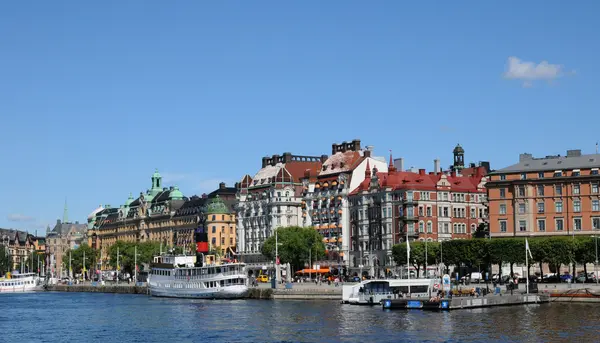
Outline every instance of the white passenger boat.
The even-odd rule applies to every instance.
[[[382,300],[389,299],[395,299],[404,297],[417,298],[429,298],[436,293],[440,286],[440,279],[369,279],[353,285],[344,285],[342,292],[342,302],[345,303],[361,305],[372,305],[379,304]]]
[[[150,294],[157,297],[190,298],[217,299],[233,299],[246,297],[248,292],[248,277],[243,263],[217,262],[212,255],[206,256],[200,265],[196,267],[196,256],[174,255],[162,255],[154,258],[148,282]]]
[[[41,290],[42,288],[40,280],[36,273],[17,273],[13,274],[9,274],[4,278],[0,278],[0,293],[28,292]]]

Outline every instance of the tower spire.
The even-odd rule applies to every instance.
[[[68,221],[68,213],[67,198],[65,198],[64,210],[63,215],[63,223],[67,223]]]
[[[393,162],[392,150],[390,148],[390,157],[388,169],[388,173],[392,173],[392,174],[396,172],[396,169]]]
[[[367,159],[367,163],[365,173],[365,177],[366,179],[370,179],[371,175],[371,171],[370,166],[369,159]]]

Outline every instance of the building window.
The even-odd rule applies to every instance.
[[[212,245],[215,245],[216,243],[216,239],[214,236],[212,239]]]
[[[537,204],[538,213],[544,213],[545,211],[545,204],[542,202],[541,202]]]
[[[538,178],[543,179],[544,177],[544,172],[538,172]]]
[[[576,213],[581,211],[581,202],[578,200],[574,200],[573,203],[573,211],[576,212]]]
[[[215,221],[216,219],[216,215],[212,215],[212,221]]]
[[[559,218],[555,220],[556,230],[557,231],[563,231],[564,227],[564,223],[562,218]]]
[[[504,204],[500,204],[500,207],[499,214],[504,215],[506,214],[506,205]]]
[[[592,200],[592,211],[600,211],[600,205],[599,200]]]
[[[593,217],[592,220],[592,229],[595,230],[600,230],[600,217]]]
[[[562,175],[562,171],[555,171],[554,176],[557,177],[561,177]]]
[[[573,194],[580,194],[580,185],[578,184],[574,184],[573,187]]]
[[[555,212],[558,213],[562,213],[563,207],[562,201],[558,201],[556,202],[555,203]]]
[[[500,180],[506,180],[506,175],[505,174],[501,174],[500,176]]]
[[[520,179],[522,180],[526,180],[527,178],[527,174],[525,173],[521,173]]]
[[[426,211],[426,215],[429,217],[433,216],[432,215],[432,208],[429,206],[427,206]]]
[[[598,183],[592,183],[591,189],[592,191],[592,193],[597,194],[599,191],[599,187]]]
[[[500,232],[507,232],[507,222],[505,221],[501,221],[499,222],[500,226]]]
[[[580,176],[580,170],[575,170],[572,172],[572,176]]]
[[[225,239],[223,236],[221,239],[221,245],[225,245]]]
[[[599,170],[596,168],[595,168],[591,170],[591,175],[597,175],[599,174]]]
[[[543,219],[538,219],[537,223],[538,229],[538,231],[543,232],[545,231],[545,220]]]
[[[444,228],[444,233],[449,233],[449,224],[447,223],[445,223],[443,224]]]
[[[525,197],[525,187],[523,186],[519,186],[518,189],[518,193],[519,197]]]
[[[537,195],[540,196],[544,196],[544,186],[542,185],[538,185],[537,188]]]
[[[418,209],[419,216],[423,216],[423,207],[420,206]]]
[[[433,222],[429,221],[427,223],[427,233],[432,233],[432,223]]]
[[[424,231],[424,222],[420,221],[419,224],[419,233],[423,233]]]
[[[527,231],[527,222],[524,220],[520,220],[519,223],[519,231],[522,232]]]
[[[500,198],[504,198],[506,197],[505,190],[506,189],[502,188],[500,190]]]
[[[562,195],[562,185],[555,185],[555,191],[556,195]]]
[[[574,218],[574,230],[577,231],[581,231],[581,218]]]
[[[519,214],[524,214],[526,211],[526,205],[524,203],[520,203],[518,207],[519,211]]]
[[[216,226],[212,226],[212,233],[216,233]]]

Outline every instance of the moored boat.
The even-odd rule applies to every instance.
[[[41,290],[41,285],[39,277],[34,273],[16,273],[12,274],[8,272],[5,277],[0,279],[0,293],[30,292],[33,291]]]
[[[203,261],[196,263],[196,256],[174,255],[155,256],[148,282],[150,295],[158,297],[187,298],[220,299],[236,299],[246,297],[248,292],[248,279],[244,263],[227,262],[223,263],[216,261],[212,255],[203,256]]]

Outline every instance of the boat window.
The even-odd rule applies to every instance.
[[[219,267],[216,268],[216,273],[219,274],[217,273],[221,273],[221,268]]]

